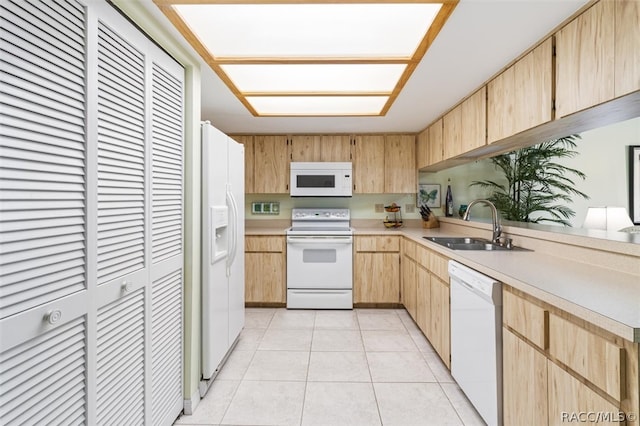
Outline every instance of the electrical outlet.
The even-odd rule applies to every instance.
[[[384,204],[376,204],[374,205],[375,209],[375,212],[378,213],[383,213],[384,211]]]
[[[406,203],[405,208],[406,213],[414,213],[415,211],[415,204],[407,204]]]

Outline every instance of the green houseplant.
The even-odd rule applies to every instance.
[[[470,186],[478,186],[493,190],[493,194],[488,199],[493,202],[506,220],[537,223],[550,222],[571,226],[569,220],[576,212],[566,205],[572,201],[572,195],[588,199],[587,195],[575,188],[574,178],[579,178],[584,180],[586,176],[580,171],[557,163],[558,159],[575,157],[579,153],[573,149],[581,135],[574,134],[517,150],[491,158],[492,163],[504,176],[506,184],[490,180],[474,181]]]

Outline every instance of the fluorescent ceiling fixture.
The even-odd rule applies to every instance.
[[[442,5],[438,3],[338,4],[183,4],[174,6],[201,41],[217,57],[241,57],[357,58],[380,57],[411,58]]]
[[[395,100],[457,4],[459,0],[364,0],[307,0],[161,0],[153,0],[235,95],[254,116],[267,115],[307,116],[320,115],[385,115]]]
[[[405,69],[406,64],[249,64],[245,65],[233,64],[220,65],[223,70],[241,92],[278,92],[291,93],[364,92],[391,93]]]
[[[378,115],[388,98],[387,96],[292,96],[288,97],[274,96],[248,96],[247,99],[255,109],[259,115],[284,115],[291,116],[304,115],[314,115],[318,116],[327,115]]]

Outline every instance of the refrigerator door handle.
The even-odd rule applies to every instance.
[[[227,186],[227,202],[230,208],[231,214],[230,222],[228,226],[231,233],[230,245],[229,249],[229,253],[227,257],[227,276],[230,276],[230,268],[234,261],[237,251],[237,220],[238,218],[237,205],[234,198],[229,186]]]

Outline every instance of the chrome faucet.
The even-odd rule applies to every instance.
[[[466,211],[462,219],[469,222],[469,216],[471,207],[478,203],[483,203],[487,205],[491,208],[492,214],[492,242],[500,245],[500,236],[502,231],[498,214],[497,210],[495,206],[491,201],[483,199],[477,199],[479,200],[474,200],[469,203]]]

